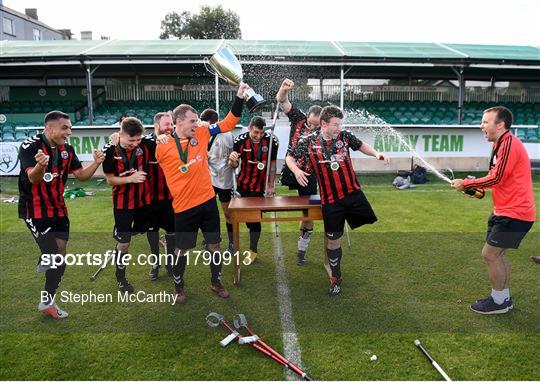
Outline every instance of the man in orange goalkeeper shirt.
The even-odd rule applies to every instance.
[[[185,302],[186,298],[184,291],[184,272],[189,259],[189,250],[196,246],[198,229],[201,229],[209,252],[213,253],[220,250],[220,218],[207,161],[207,147],[212,136],[233,130],[240,118],[244,101],[244,94],[249,88],[248,84],[241,83],[230,111],[224,120],[211,125],[199,121],[197,111],[189,105],[183,104],[175,108],[173,112],[173,122],[175,126],[175,130],[167,142],[159,144],[156,151],[156,158],[164,173],[168,187],[173,198],[173,207],[175,214],[175,230],[176,250],[172,270],[177,302],[181,304]],[[211,290],[223,298],[229,297],[229,293],[223,286],[220,279],[221,275],[221,256],[213,256],[210,263],[211,275]]]

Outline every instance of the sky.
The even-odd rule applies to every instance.
[[[167,13],[174,11],[180,13],[185,10],[197,13],[201,5],[220,5],[239,14],[243,40],[301,40],[379,42],[421,42],[540,46],[540,0],[404,0],[400,1],[380,0],[333,0],[329,1],[313,0],[309,1],[279,0],[265,1],[249,0],[192,0],[188,1],[176,0],[129,1],[121,0],[45,0],[3,0],[3,5],[23,13],[25,8],[37,8],[39,20],[56,29],[71,29],[75,39],[80,39],[80,31],[91,30],[95,40],[105,35],[113,39],[132,40],[151,40],[159,38],[161,21]]]

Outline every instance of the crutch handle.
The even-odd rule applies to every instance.
[[[224,318],[224,316],[216,312],[212,312],[208,314],[205,320],[206,320],[207,325],[212,328],[214,328],[218,327],[223,320]]]
[[[239,336],[239,333],[235,331],[231,333],[221,341],[220,340],[220,344],[222,347],[226,347],[228,345],[235,339]]]
[[[248,323],[246,318],[244,314],[238,314],[234,316],[233,323],[235,328],[238,329],[242,328],[243,327],[248,327]]]

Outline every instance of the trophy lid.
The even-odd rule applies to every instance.
[[[210,58],[208,62],[210,66],[214,69],[219,76],[228,82],[233,85],[238,85],[242,82],[243,76],[242,68],[238,60],[232,51],[227,47],[225,47],[220,49]]]

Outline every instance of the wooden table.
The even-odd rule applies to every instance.
[[[233,228],[233,236],[234,246],[236,253],[233,263],[233,280],[234,284],[240,284],[240,270],[241,262],[240,255],[241,251],[240,246],[239,223],[245,223],[291,221],[310,221],[323,220],[321,204],[309,204],[309,196],[277,196],[273,197],[257,197],[233,198],[230,203],[229,206]],[[286,212],[299,212],[298,216],[285,216],[281,217],[274,214],[274,216],[264,216],[265,213],[276,212]]]

